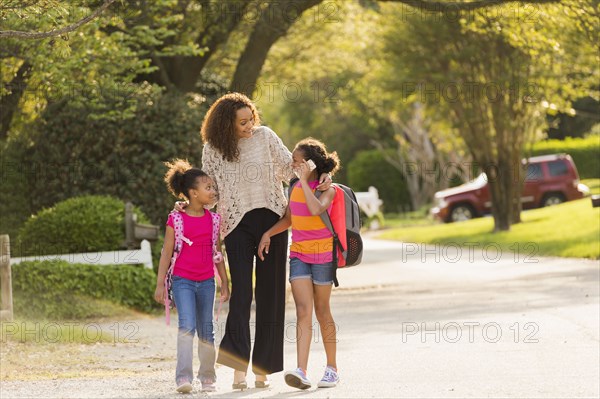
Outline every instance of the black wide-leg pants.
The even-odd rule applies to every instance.
[[[224,335],[220,345],[217,363],[242,371],[247,371],[251,351],[250,314],[253,295],[253,263],[256,256],[256,281],[255,285],[256,313],[256,320],[254,346],[252,353],[252,369],[255,374],[270,374],[283,370],[283,357],[287,250],[288,246],[288,231],[272,236],[269,253],[262,262],[256,255],[258,247],[262,235],[279,220],[279,215],[265,207],[247,212],[235,229],[225,237],[225,242],[231,278],[232,288],[228,315]]]

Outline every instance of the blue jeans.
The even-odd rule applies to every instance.
[[[199,337],[198,352],[200,366],[197,377],[202,381],[216,381],[215,366],[215,356],[213,315],[216,285],[213,278],[197,282],[173,275],[173,294],[178,314],[177,362],[176,371],[176,382],[179,383],[183,380],[193,382],[193,341],[196,331]]]

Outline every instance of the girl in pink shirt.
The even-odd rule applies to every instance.
[[[229,299],[228,280],[223,259],[215,259],[213,252],[213,216],[207,208],[216,201],[216,191],[212,179],[200,169],[192,167],[186,160],[176,160],[166,164],[169,169],[165,176],[165,181],[170,192],[177,197],[188,199],[189,203],[185,213],[180,213],[183,223],[183,243],[173,269],[172,286],[173,297],[178,313],[178,322],[176,381],[178,392],[187,393],[192,392],[193,370],[193,340],[196,332],[200,340],[198,351],[200,366],[197,376],[201,383],[203,391],[214,391],[216,382],[213,316],[216,285],[215,280],[215,263],[221,282],[221,301]],[[174,215],[170,214],[167,223],[163,248],[160,260],[155,293],[155,299],[162,304],[165,300],[165,291],[164,282],[171,260],[175,246]]]

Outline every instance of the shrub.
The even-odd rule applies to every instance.
[[[82,196],[60,202],[51,208],[45,209],[30,218],[23,226],[18,235],[15,245],[12,245],[11,252],[21,256],[77,253],[116,250],[122,247],[125,240],[124,210],[125,204],[120,200],[106,196]],[[134,212],[137,216],[139,222],[147,222],[148,218],[138,209],[134,207]]]
[[[14,313],[20,317],[32,318],[71,319],[98,316],[97,303],[98,299],[130,307],[142,311],[148,312],[160,306],[152,299],[157,278],[153,271],[140,266],[128,265],[109,265],[105,266],[67,263],[59,260],[49,260],[47,261],[23,262],[12,266],[12,277],[14,304]]]
[[[383,202],[383,207],[386,212],[401,212],[410,209],[410,196],[406,187],[405,180],[401,173],[390,165],[384,158],[379,150],[368,150],[359,152],[353,160],[348,165],[347,170],[348,182],[354,191],[367,191],[370,185],[377,188],[379,196]]]
[[[596,178],[600,178],[600,136],[593,135],[586,138],[567,138],[564,140],[546,140],[535,143],[532,149],[531,156],[560,153],[567,153],[572,157],[577,167],[581,179]]]

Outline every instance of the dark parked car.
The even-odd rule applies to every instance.
[[[581,198],[590,192],[588,187],[580,183],[576,167],[571,157],[566,154],[556,154],[529,158],[525,182],[523,187],[521,200],[524,209],[543,207]],[[491,200],[486,174],[482,173],[476,179],[460,186],[436,192],[434,198],[436,203],[430,212],[433,216],[445,222],[451,222],[468,220],[491,212]]]

